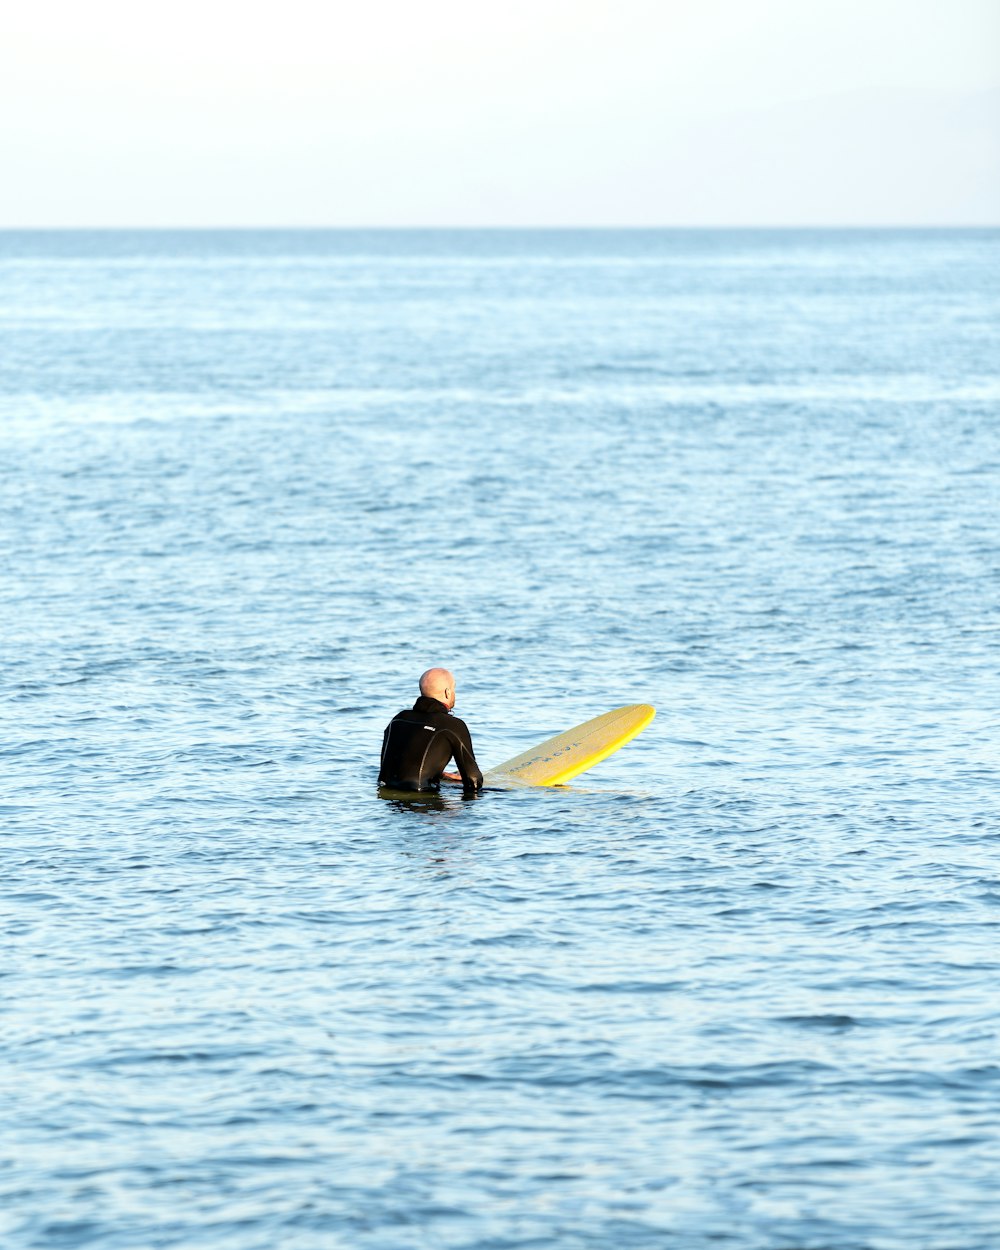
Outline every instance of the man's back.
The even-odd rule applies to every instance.
[[[482,774],[476,761],[468,728],[465,722],[451,714],[447,705],[439,699],[422,694],[411,709],[401,711],[387,726],[383,738],[379,782],[387,787],[417,791],[438,791],[442,775],[450,760],[455,758],[466,794],[482,788]],[[453,687],[448,687],[448,695],[453,694]]]

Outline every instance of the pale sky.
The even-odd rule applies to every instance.
[[[1000,224],[1000,3],[996,0],[488,0],[176,0],[152,7],[129,0],[30,0],[5,17],[0,52],[0,226],[843,225]]]

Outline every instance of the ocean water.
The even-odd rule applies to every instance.
[[[0,814],[2,821],[0,1036],[0,1243],[5,1249],[364,1250],[994,1250],[1000,1243],[1000,617],[1000,232],[288,232],[0,233]],[[645,734],[570,787],[398,803],[377,797],[380,732],[433,663],[448,664],[484,767],[612,706],[648,700],[659,714]]]

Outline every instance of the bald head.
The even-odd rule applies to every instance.
[[[426,697],[436,699],[450,709],[455,706],[455,680],[451,672],[444,668],[436,667],[428,670],[422,674],[419,684],[420,694]]]

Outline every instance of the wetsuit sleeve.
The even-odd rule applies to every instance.
[[[384,781],[388,781],[387,760],[387,752],[392,722],[385,727],[380,758],[379,778],[380,784]]]
[[[466,793],[474,792],[482,788],[483,776],[475,758],[470,734],[465,722],[454,717],[451,727],[454,743],[454,757],[463,781],[463,788]]]

